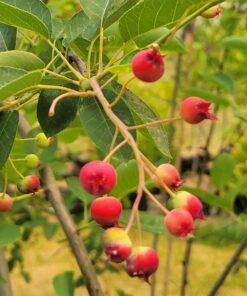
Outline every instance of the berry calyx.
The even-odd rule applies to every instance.
[[[22,193],[26,194],[30,193],[34,193],[39,190],[40,185],[40,181],[38,177],[34,175],[30,175],[25,177],[17,184],[17,186],[19,191]]]
[[[176,236],[181,237],[186,237],[187,235],[195,230],[193,226],[193,222],[194,222],[193,218],[189,212],[187,210],[178,208],[180,209],[175,209],[169,212],[164,219],[164,222],[167,229],[170,233]]]
[[[4,193],[0,193],[0,212],[7,212],[11,210],[13,206],[13,200],[8,194]]]
[[[131,254],[132,248],[132,244],[130,239],[128,235],[125,231],[121,229],[116,227],[113,227],[108,229],[103,233],[102,240],[103,245],[105,253],[112,262],[119,263],[125,261],[129,256]]]
[[[147,82],[152,82],[156,81],[162,77],[164,73],[165,69],[164,64],[164,58],[159,52],[156,48],[151,49],[143,50],[136,54],[132,60],[132,70],[135,76],[142,81]]]
[[[180,106],[180,113],[182,118],[187,122],[191,124],[195,124],[199,123],[205,119],[213,120],[217,119],[215,115],[211,113],[210,114],[209,107],[210,107],[212,103],[204,100],[198,97],[189,97],[183,101]]]
[[[185,209],[192,215],[193,219],[199,219],[204,220],[205,218],[205,216],[203,212],[203,206],[200,200],[195,196],[188,192],[184,191],[181,191],[177,193],[175,198],[173,199],[173,203],[175,207],[179,207]]]
[[[41,148],[45,148],[49,147],[50,143],[51,145],[52,139],[53,138],[47,138],[45,134],[43,133],[38,133],[40,134],[36,135],[36,138],[35,136],[37,146]]]
[[[114,187],[115,186],[117,181],[117,177],[116,172],[114,167],[108,163],[103,161],[92,161],[83,166],[80,172],[80,180],[82,185],[86,191],[94,195],[103,195],[109,193]]]
[[[126,269],[128,274],[132,277],[137,277],[142,278],[146,281],[148,282],[149,277],[154,273],[155,273],[158,268],[159,264],[159,258],[156,251],[153,248],[140,246],[134,248],[130,256],[129,257],[128,256]]]
[[[90,209],[91,217],[99,224],[103,227],[106,228],[116,226],[118,225],[118,221],[122,211],[122,205],[120,201],[117,198],[109,196],[110,197],[101,197],[94,200],[91,205]]]
[[[172,190],[177,190],[184,182],[185,181],[181,180],[180,175],[178,171],[173,165],[169,164],[162,164],[156,169],[156,173],[160,180],[167,186]]]
[[[37,155],[33,154],[30,154],[26,156],[25,159],[25,163],[27,167],[27,168],[31,169],[35,169],[35,168],[39,167],[40,163],[40,161]]]
[[[203,16],[205,18],[213,18],[220,15],[222,13],[222,9],[219,5],[215,5],[217,6],[214,6],[210,8],[201,14],[201,16]]]

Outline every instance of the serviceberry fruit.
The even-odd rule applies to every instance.
[[[158,268],[159,264],[159,258],[156,251],[153,248],[140,246],[134,248],[131,254],[128,258],[126,262],[127,264],[126,269],[128,274],[132,277],[137,277],[142,278],[146,281],[148,282],[149,277],[154,273],[155,273]]]
[[[102,236],[102,241],[105,253],[112,262],[119,263],[125,261],[129,256],[131,254],[132,248],[132,244],[130,239],[128,235],[123,229],[115,227],[113,227],[106,230],[105,230]]]
[[[8,194],[0,193],[0,212],[7,212],[11,210],[13,206],[13,200]]]
[[[94,195],[102,195],[106,194],[112,190],[116,184],[117,180],[117,177],[115,168],[110,164],[106,162],[102,161],[92,161],[83,166],[80,172],[80,180],[82,185],[86,191]]]
[[[180,209],[175,209],[169,212],[164,219],[164,222],[167,229],[170,233],[176,236],[181,237],[186,237],[187,235],[195,230],[193,226],[193,222],[194,222],[193,218],[189,212],[187,210],[179,208]]]
[[[203,206],[200,200],[195,196],[188,192],[184,191],[181,191],[177,193],[175,198],[173,199],[173,203],[176,208],[181,208],[185,209],[192,215],[193,219],[199,219],[204,220],[205,218],[205,216],[203,212]]]
[[[25,194],[30,193],[34,193],[38,190],[40,186],[40,182],[39,178],[35,175],[31,175],[24,177],[17,185],[18,189],[20,192]]]
[[[40,163],[40,161],[37,155],[33,154],[28,154],[25,158],[25,163],[27,167],[27,168],[31,169],[35,169],[35,168],[39,167]]]
[[[222,9],[219,5],[215,5],[217,6],[214,6],[210,8],[201,14],[201,16],[203,16],[205,18],[213,18],[220,15],[222,13]]]
[[[163,164],[159,166],[156,170],[156,173],[159,178],[163,183],[171,189],[173,190],[177,190],[184,182],[185,181],[181,180],[180,175],[177,169],[172,165],[167,163],[168,164]],[[158,182],[159,180],[157,180],[157,184]]]
[[[151,49],[143,50],[136,54],[132,60],[132,70],[135,76],[142,81],[147,82],[153,82],[159,80],[163,75],[165,70],[164,63],[164,58],[159,52],[156,48]]]
[[[217,119],[215,115],[209,112],[209,107],[210,107],[212,103],[204,100],[198,97],[189,97],[183,101],[180,106],[180,113],[182,118],[187,122],[191,124],[195,124],[199,123],[205,119],[213,120]]]
[[[91,217],[99,224],[103,227],[106,228],[116,226],[118,226],[118,221],[122,211],[122,205],[120,201],[116,198],[111,196],[107,197],[100,197],[94,200],[91,205],[90,209]]]
[[[36,143],[38,147],[42,148],[46,148],[49,147],[50,143],[51,145],[52,139],[53,138],[47,138],[45,134],[44,133],[40,133],[36,136],[35,140],[36,138]]]

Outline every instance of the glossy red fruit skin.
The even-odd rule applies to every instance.
[[[19,191],[25,194],[31,193],[35,193],[39,189],[40,185],[40,181],[38,176],[34,175],[29,175],[31,176],[27,176],[22,180],[21,180],[17,186],[18,186]]]
[[[103,195],[109,193],[115,186],[117,181],[117,177],[115,169],[113,166],[106,162],[95,160],[97,161],[92,161],[83,166],[80,172],[80,177],[79,177],[82,185],[86,191],[94,195]]]
[[[156,170],[156,173],[162,182],[172,190],[177,190],[184,182],[180,177],[180,175],[177,169],[172,165],[167,163],[168,164],[163,164],[159,166]]]
[[[3,193],[1,193],[0,196],[0,212],[7,212],[11,210],[13,206],[13,200],[9,195],[5,193],[4,197],[3,198]]]
[[[215,115],[211,113],[210,114],[209,107],[210,107],[212,103],[197,97],[189,97],[183,101],[180,106],[180,114],[183,119],[187,122],[191,124],[197,124],[204,120],[204,119],[215,120],[217,119]]]
[[[126,268],[127,273],[132,277],[136,277],[143,278],[144,280],[148,282],[149,277],[154,273],[155,273],[158,268],[159,264],[159,258],[156,251],[153,249],[149,247],[135,247],[125,263],[127,263]]]
[[[118,221],[122,211],[122,205],[120,201],[116,198],[111,196],[107,197],[101,197],[94,200],[91,205],[90,209],[91,217],[99,224],[103,227],[105,228],[112,227],[118,225]]]
[[[153,82],[158,80],[163,76],[165,69],[164,62],[164,58],[159,52],[156,48],[149,50],[144,50],[137,53],[132,60],[132,70],[135,76],[142,81],[147,82]]]
[[[164,222],[167,229],[170,233],[178,237],[186,237],[187,235],[195,230],[193,224],[194,221],[192,216],[191,215],[187,210],[179,208],[180,209],[175,209],[169,212],[164,219]]]
[[[129,237],[125,231],[123,229],[115,227],[111,227],[113,228],[109,228],[103,233],[102,238],[102,242],[105,253],[111,261],[116,263],[120,263],[124,261],[128,258],[131,253],[132,249],[132,244]]]

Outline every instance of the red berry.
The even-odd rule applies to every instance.
[[[113,227],[108,229],[103,233],[102,240],[104,250],[109,259],[114,262],[119,263],[124,261],[128,258],[131,253],[132,249],[132,244],[128,235],[125,231],[121,229],[116,227]]]
[[[113,166],[106,162],[100,161],[92,161],[83,166],[80,172],[80,179],[81,183],[85,190],[94,195],[102,195],[106,194],[112,190],[116,184],[117,180],[117,177],[116,172]]]
[[[158,268],[159,264],[159,259],[156,251],[153,249],[149,247],[144,247],[140,246],[142,247],[135,247],[130,255],[127,260],[127,273],[132,277],[137,277],[145,279],[148,282],[149,277],[154,273],[155,273]]]
[[[187,210],[183,209],[174,209],[167,214],[164,220],[164,222],[166,226],[168,231],[172,234],[179,237],[185,237],[190,233],[194,231],[193,222],[194,221],[192,216],[191,215]]]
[[[20,181],[17,185],[19,191],[25,194],[31,193],[35,193],[39,188],[40,186],[40,182],[39,178],[35,175],[29,175],[31,176],[27,176]]]
[[[181,191],[177,193],[175,199],[174,197],[173,203],[175,206],[176,207],[180,207],[186,209],[191,214],[194,219],[199,219],[204,220],[205,218],[205,216],[203,212],[203,207],[201,202],[197,197],[193,195],[188,192],[184,191]]]
[[[8,194],[0,193],[0,212],[7,212],[11,210],[13,206],[13,200]]]
[[[91,216],[97,223],[101,225],[105,228],[114,226],[118,225],[118,221],[121,213],[122,211],[122,205],[120,201],[117,198],[113,197],[101,197],[96,199],[92,202],[90,209],[91,215]]]
[[[222,13],[222,9],[219,5],[215,5],[217,6],[214,6],[210,8],[201,14],[201,16],[203,16],[205,18],[213,18],[220,15]]]
[[[210,107],[212,103],[197,97],[189,97],[182,102],[180,106],[180,113],[182,118],[187,122],[192,124],[196,124],[204,120],[204,119],[215,120],[217,119],[215,115],[209,112],[209,107]]]
[[[132,70],[135,76],[139,79],[145,82],[152,82],[156,81],[162,77],[164,73],[165,68],[164,67],[164,58],[155,47],[154,49],[148,50],[143,50],[136,54],[132,60]]]
[[[178,189],[184,182],[185,181],[181,180],[180,175],[178,171],[173,165],[169,164],[162,164],[156,169],[156,173],[160,180],[167,186],[171,189],[174,190]]]

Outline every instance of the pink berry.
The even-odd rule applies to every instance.
[[[203,16],[205,18],[213,18],[220,15],[222,13],[222,9],[219,5],[215,5],[217,6],[214,6],[210,8],[201,14],[201,16]]]
[[[39,178],[35,175],[29,175],[31,176],[27,176],[20,181],[17,185],[19,191],[25,194],[31,193],[35,193],[39,188],[40,186],[40,182]]]
[[[193,195],[188,192],[184,191],[181,191],[177,193],[173,203],[174,203],[175,207],[180,207],[187,210],[191,215],[192,215],[193,219],[199,219],[204,220],[205,218],[205,216],[203,212],[203,207],[201,202],[197,197]]]
[[[128,235],[125,231],[121,229],[116,227],[113,227],[108,229],[103,233],[102,240],[104,250],[106,254],[110,260],[116,263],[119,263],[124,261],[128,258],[131,253],[132,249],[132,244],[130,239]]]
[[[149,247],[145,247],[141,246],[139,247],[135,247],[130,255],[127,260],[127,265],[126,269],[128,274],[132,277],[137,277],[142,278],[146,281],[148,282],[149,277],[154,273],[155,273],[158,268],[159,264],[159,259],[156,251]]]
[[[178,189],[184,182],[185,181],[181,180],[180,175],[177,169],[172,165],[167,163],[168,164],[163,164],[159,166],[156,170],[156,173],[160,180],[167,186],[171,189],[174,190]]]
[[[13,200],[8,194],[0,193],[0,212],[7,212],[11,210],[13,206]]]
[[[183,101],[180,106],[180,113],[182,118],[187,122],[191,124],[195,124],[199,123],[205,119],[213,120],[217,119],[215,115],[209,112],[209,107],[210,107],[212,103],[197,97],[189,97]]]
[[[156,81],[162,77],[164,73],[165,68],[164,67],[164,58],[155,47],[154,49],[143,50],[136,54],[132,60],[132,70],[135,76],[139,79],[145,82],[152,82]]]
[[[97,223],[101,225],[105,228],[115,226],[117,226],[120,215],[122,211],[122,205],[120,201],[117,198],[113,197],[102,197],[95,199],[92,203],[90,208],[91,216]]]
[[[103,195],[109,192],[113,189],[116,184],[117,180],[117,177],[116,172],[113,166],[106,162],[100,161],[92,161],[83,166],[80,172],[80,180],[82,185],[86,191],[94,195]]]
[[[189,212],[187,210],[179,208],[180,209],[175,209],[169,212],[166,216],[164,220],[164,222],[168,231],[172,234],[179,237],[185,237],[190,233],[194,231],[193,222],[194,222],[193,218]]]

